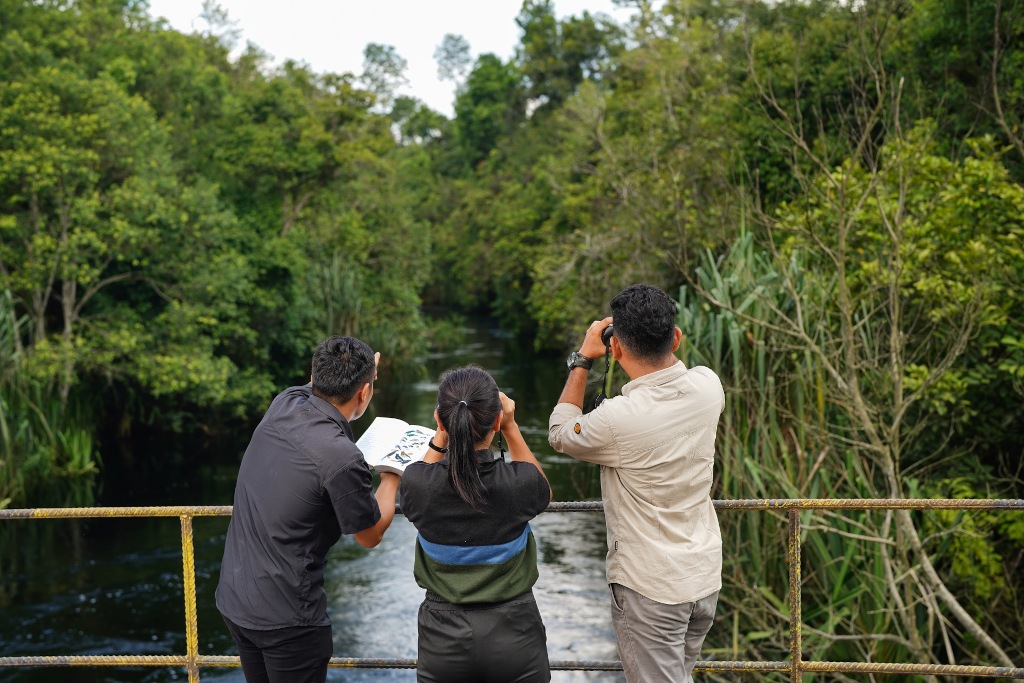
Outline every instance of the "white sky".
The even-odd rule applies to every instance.
[[[287,59],[307,63],[315,72],[362,73],[363,49],[370,42],[392,46],[409,63],[405,74],[410,84],[399,93],[416,97],[434,109],[451,118],[455,84],[438,80],[434,52],[446,33],[460,34],[468,40],[473,58],[490,51],[506,61],[511,57],[519,40],[519,29],[515,22],[523,0],[304,0],[278,1],[260,0],[219,0],[218,5],[227,11],[229,18],[241,32],[240,48],[251,42],[280,63]],[[186,33],[208,28],[200,18],[202,0],[149,0],[151,17],[165,17],[173,28]],[[605,13],[624,25],[630,15],[630,10],[615,7],[611,0],[554,0],[555,13],[560,18],[580,15],[585,9],[592,14]]]

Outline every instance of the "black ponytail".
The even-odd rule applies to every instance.
[[[460,498],[477,510],[485,500],[486,489],[480,477],[475,445],[485,439],[501,409],[498,387],[490,374],[475,365],[446,371],[439,379],[437,414],[448,435],[448,475],[449,483]]]

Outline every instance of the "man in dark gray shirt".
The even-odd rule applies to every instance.
[[[323,683],[334,647],[323,585],[327,551],[345,534],[351,534],[359,544],[372,549],[379,543],[394,517],[399,475],[381,472],[379,489],[373,495],[371,472],[354,441],[350,422],[362,416],[371,401],[379,357],[366,344],[354,338],[334,336],[320,343],[313,355],[311,384],[286,389],[274,399],[253,435],[240,466],[216,598],[217,605],[238,648],[247,683]]]

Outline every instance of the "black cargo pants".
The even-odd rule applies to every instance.
[[[546,645],[546,632],[532,592],[527,592],[507,602],[463,605],[455,605],[428,591],[418,615],[417,683],[548,683],[551,679]]]

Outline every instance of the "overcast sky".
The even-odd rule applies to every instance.
[[[271,1],[266,0],[218,0],[241,33],[240,47],[250,42],[273,57],[276,64],[288,59],[304,62],[317,72],[362,73],[363,49],[369,43],[391,44],[408,63],[406,76],[410,83],[401,93],[415,96],[432,108],[451,117],[455,84],[438,81],[434,52],[446,33],[460,34],[468,40],[474,60],[481,53],[491,52],[506,60],[511,57],[519,38],[519,30],[515,22],[523,0],[314,0]],[[206,30],[205,23],[199,18],[203,0],[150,0],[151,16],[166,18],[173,28],[187,33]],[[624,24],[631,12],[616,8],[611,0],[553,0],[558,18],[582,14],[583,10],[607,14]]]

